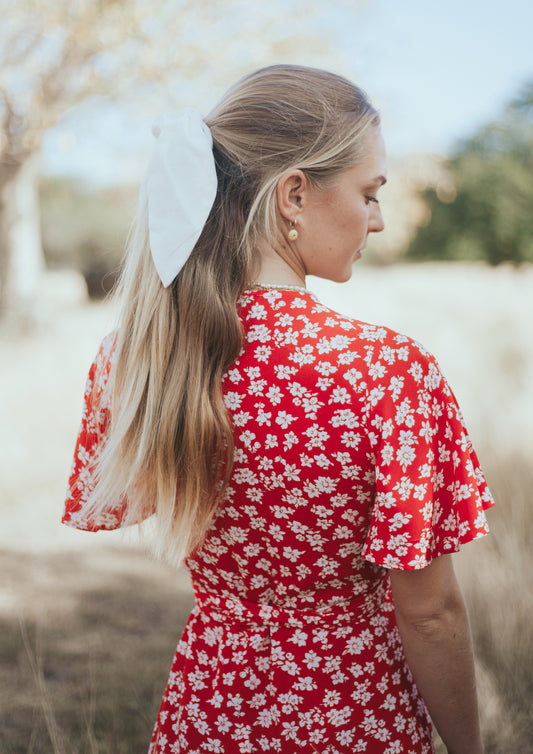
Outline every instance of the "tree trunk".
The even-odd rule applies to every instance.
[[[36,319],[44,264],[41,236],[38,188],[40,157],[39,153],[31,153],[21,164],[0,166],[0,317],[12,319],[19,322],[31,324]]]

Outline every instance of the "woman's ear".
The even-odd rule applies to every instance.
[[[283,218],[290,222],[294,222],[297,216],[302,210],[306,200],[306,196],[309,186],[308,180],[303,172],[299,169],[291,169],[282,174],[277,185],[277,198],[279,211]]]

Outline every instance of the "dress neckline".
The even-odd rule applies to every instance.
[[[304,293],[311,293],[307,288],[303,286],[278,284],[252,284],[245,287],[244,292],[256,291],[281,290],[296,291]]]

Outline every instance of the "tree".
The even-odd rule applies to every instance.
[[[459,144],[453,156],[447,163],[447,177],[441,185],[426,191],[423,196],[429,210],[427,224],[418,230],[407,251],[407,259],[481,260],[493,265],[508,262],[517,265],[526,262],[533,262],[533,113],[533,81],[525,87],[521,95],[510,103],[497,121],[490,123],[470,138]]]
[[[38,291],[43,263],[40,235],[37,186],[42,136],[65,112],[97,97],[147,99],[155,87],[171,105],[178,80],[185,87],[207,75],[216,82],[231,70],[234,75],[274,60],[293,59],[307,47],[320,63],[320,52],[329,49],[322,36],[321,45],[311,44],[320,35],[316,25],[319,0],[272,0],[268,3],[241,0],[43,0],[0,0],[0,183],[0,313],[12,312],[17,316],[31,314]],[[278,20],[288,14],[299,20],[297,24],[280,24]],[[346,0],[333,0],[333,4],[343,6]]]

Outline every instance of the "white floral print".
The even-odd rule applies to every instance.
[[[483,511],[493,503],[454,397],[434,358],[418,343],[391,330],[352,320],[327,309],[311,293],[283,290],[245,291],[239,306],[246,339],[241,355],[224,376],[223,391],[235,430],[235,462],[226,495],[201,547],[187,559],[197,602],[179,642],[150,747],[150,754],[272,752],[311,754],[421,754],[434,751],[429,717],[407,667],[395,619],[387,569],[422,569],[433,559],[487,533]],[[106,431],[105,387],[113,352],[113,337],[106,338],[91,368],[63,522],[87,530],[120,527],[126,502],[122,501],[98,521],[89,519],[83,509],[92,485],[91,467]]]

